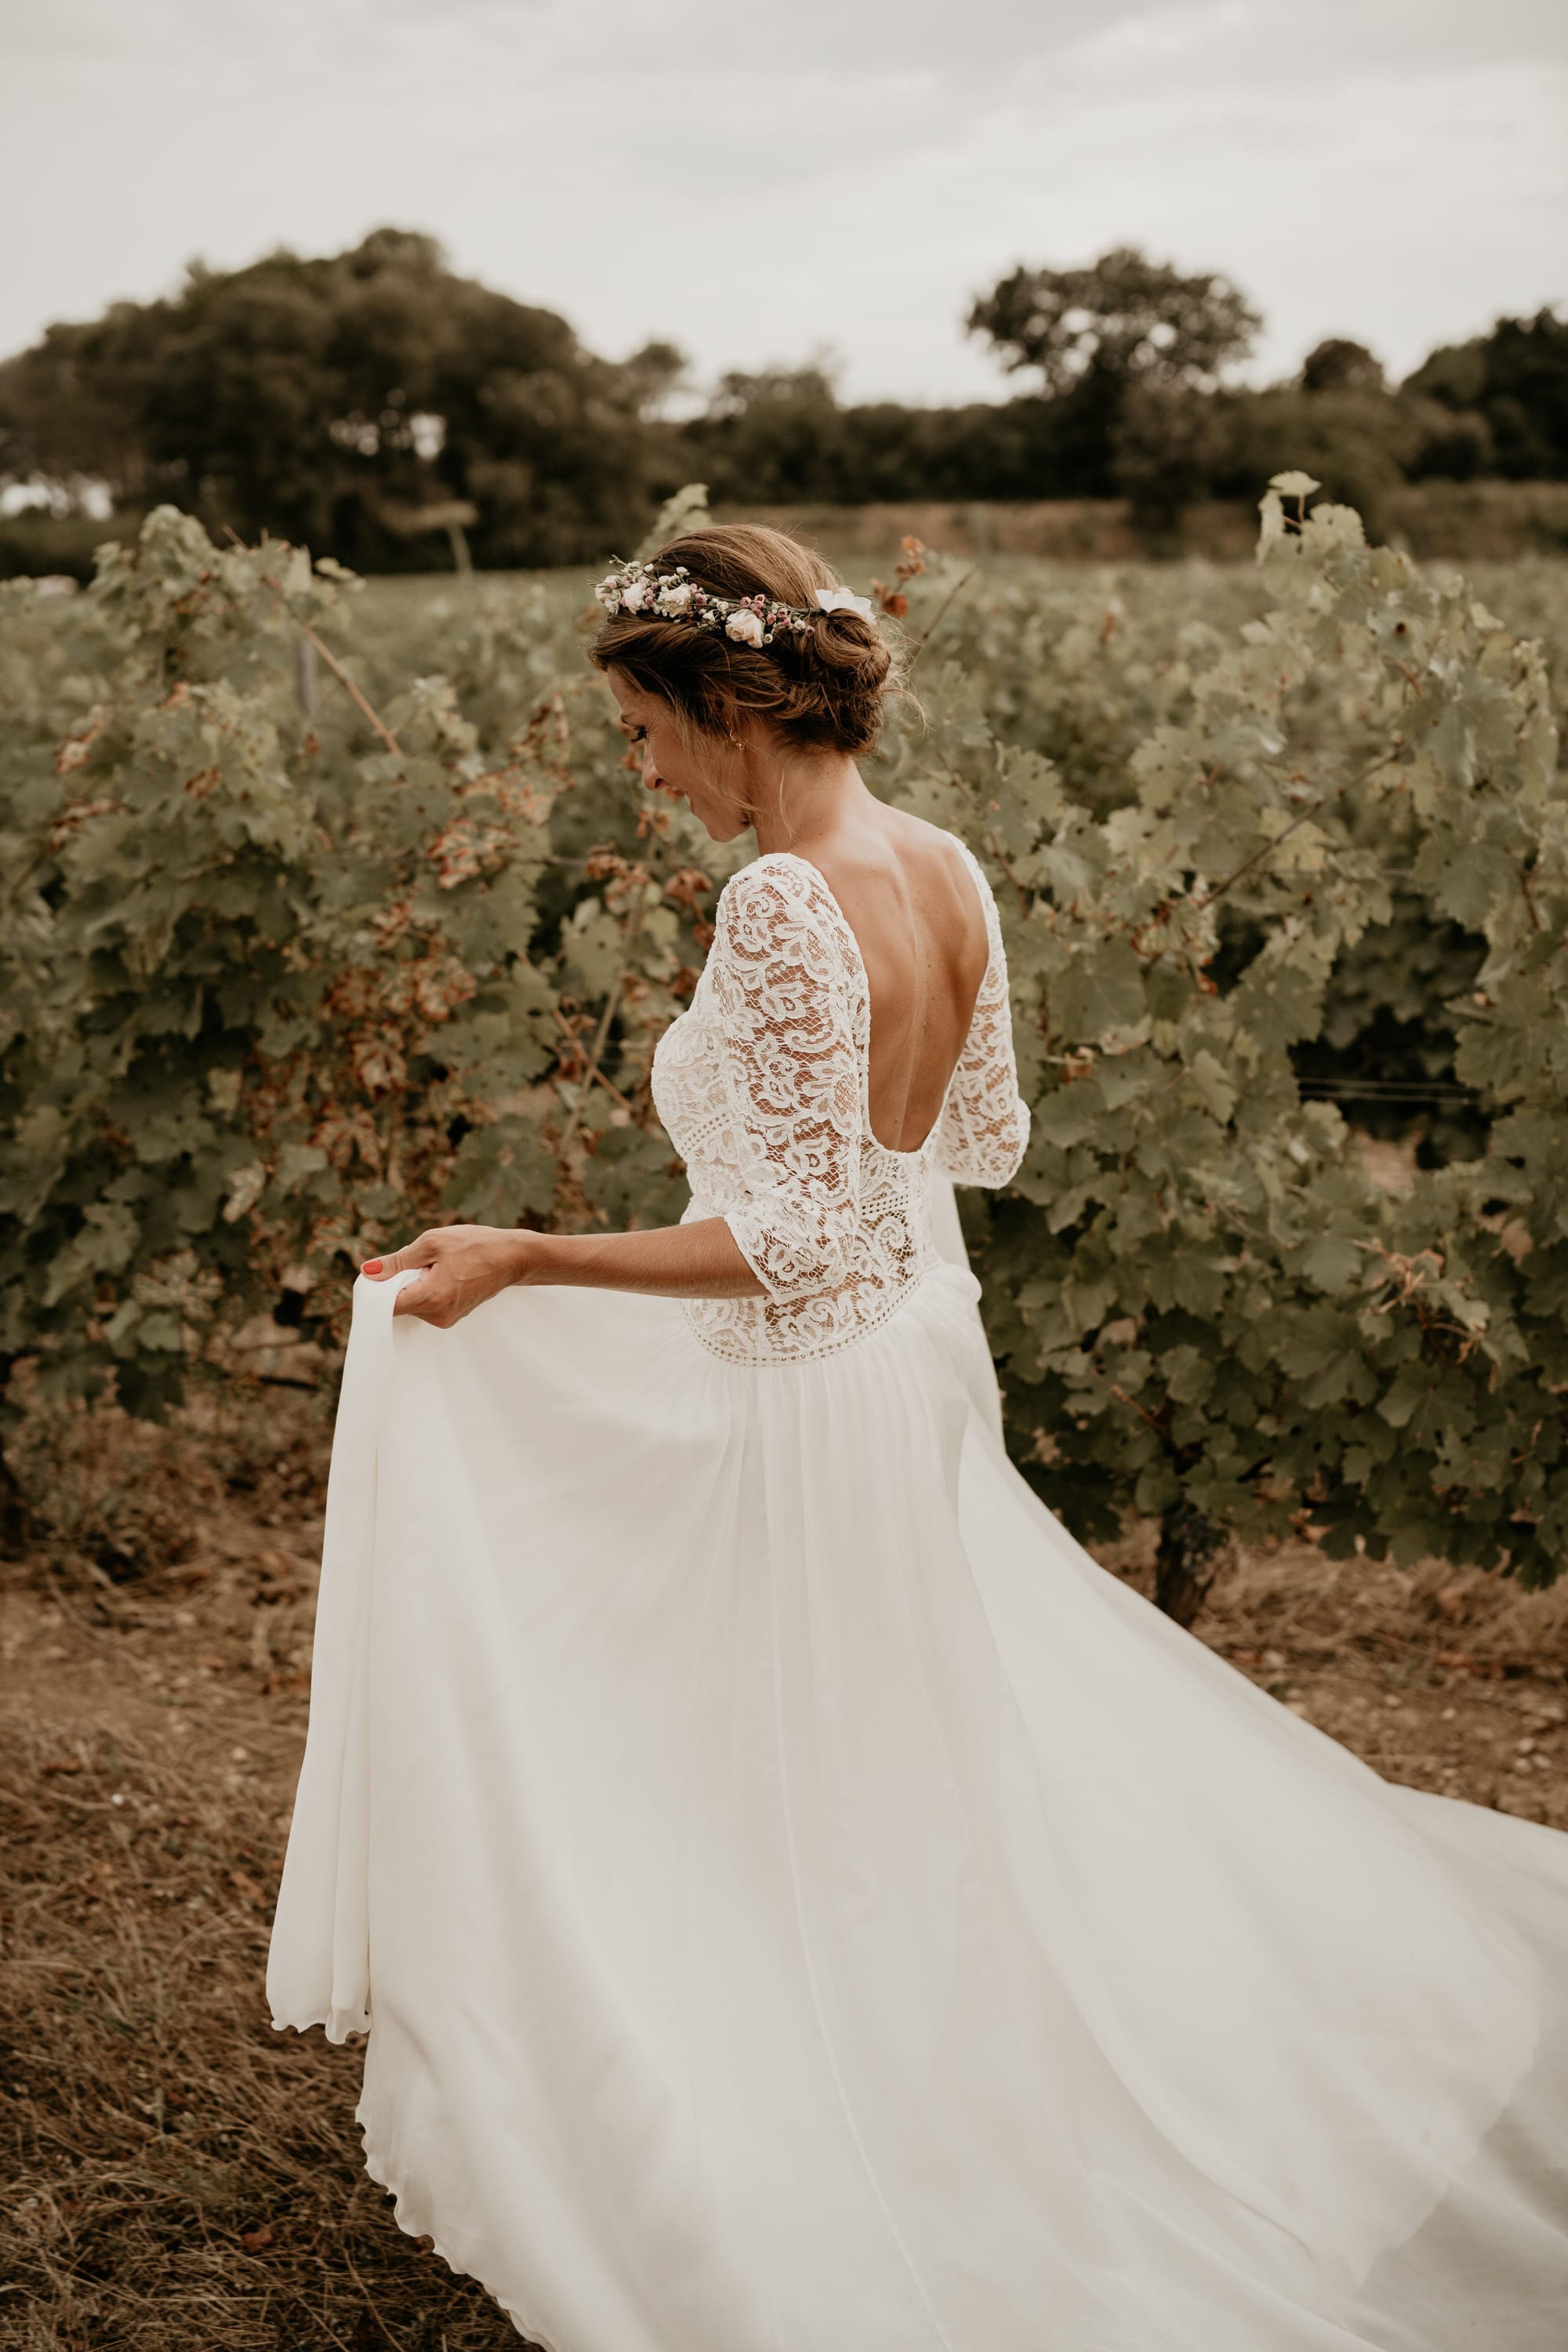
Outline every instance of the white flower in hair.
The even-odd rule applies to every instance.
[[[842,583],[826,590],[819,589],[815,592],[816,603],[825,613],[841,610],[853,611],[868,621],[876,624],[876,610],[870,600],[856,593]]]
[[[762,620],[757,614],[748,609],[739,609],[731,614],[725,625],[726,634],[731,639],[759,647],[763,643],[763,628]]]
[[[666,614],[684,614],[690,604],[694,590],[689,583],[679,582],[668,584],[662,588],[658,599],[658,609]]]
[[[634,613],[638,612],[648,600],[649,589],[646,582],[637,579],[621,589],[620,602],[623,610]]]

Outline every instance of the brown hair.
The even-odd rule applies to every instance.
[[[685,566],[695,583],[730,600],[758,594],[815,614],[806,630],[781,634],[767,646],[754,648],[714,630],[650,614],[621,614],[606,619],[589,648],[589,658],[602,671],[614,667],[704,733],[732,736],[740,720],[760,719],[791,745],[828,747],[854,756],[877,748],[892,657],[877,625],[854,611],[816,612],[816,589],[835,585],[835,574],[820,557],[784,533],[754,525],[708,526],[677,537],[650,560],[661,573]]]

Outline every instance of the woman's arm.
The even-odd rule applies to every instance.
[[[679,1297],[742,1297],[766,1295],[722,1218],[713,1217],[679,1225],[610,1234],[559,1235],[464,1224],[429,1230],[404,1248],[366,1263],[361,1271],[371,1280],[384,1280],[405,1270],[420,1269],[421,1280],[405,1286],[395,1300],[394,1315],[410,1314],[443,1328],[449,1328],[480,1304],[509,1286],[548,1285],[596,1287]]]
[[[1032,1119],[1018,1088],[1005,956],[994,896],[973,853],[961,842],[957,843],[980,895],[987,926],[988,960],[961,1055],[952,1079],[937,1131],[935,1160],[939,1170],[959,1182],[996,1188],[1007,1183],[1016,1172],[1027,1147]]]

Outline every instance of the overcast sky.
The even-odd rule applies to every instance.
[[[999,392],[996,369],[961,329],[967,300],[1018,260],[1071,266],[1119,240],[1238,280],[1268,320],[1253,376],[1285,373],[1322,334],[1351,333],[1404,372],[1433,345],[1568,295],[1568,6],[1561,0],[0,0],[0,352],[25,345],[53,318],[90,316],[110,299],[173,290],[190,257],[234,266],[278,244],[331,252],[383,222],[435,232],[462,271],[564,313],[592,347],[618,357],[654,335],[679,342],[699,376],[833,351],[847,394],[937,400]]]

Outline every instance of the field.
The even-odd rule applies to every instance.
[[[908,532],[945,552],[993,562],[1011,556],[1047,561],[1128,562],[1147,557],[1124,499],[994,502],[981,500],[918,502],[848,507],[799,506],[721,509],[719,519],[768,521],[844,556],[847,565],[879,559]],[[1384,492],[1384,513],[1388,530],[1419,558],[1499,562],[1563,553],[1568,543],[1568,489],[1563,483],[1489,480],[1401,484]],[[109,525],[30,513],[0,520],[0,577],[10,572],[90,578],[92,551]],[[1187,509],[1163,557],[1174,554],[1235,564],[1249,556],[1256,530],[1256,510],[1246,501],[1204,499]],[[112,525],[118,536],[133,537],[139,517],[126,513]]]
[[[1185,618],[1229,631],[1260,616],[1270,602],[1267,585],[1250,562],[1215,562],[1202,555],[1158,564],[1131,561],[1042,560],[999,551],[975,554],[963,531],[952,530],[952,554],[961,573],[973,566],[977,583],[1020,583],[1036,598],[1081,609],[1119,608],[1131,625],[1163,641],[1173,637]],[[448,572],[369,579],[351,614],[348,633],[367,678],[386,698],[445,647],[469,611],[500,583],[485,575],[466,582]],[[1462,575],[1479,597],[1521,634],[1542,641],[1557,684],[1560,707],[1568,697],[1568,556],[1542,553],[1466,561]],[[780,510],[776,513],[836,562],[845,579],[863,591],[874,571],[892,571],[897,525],[921,518],[890,509],[888,528],[879,534],[880,562],[858,532],[836,531],[837,511]],[[556,624],[563,629],[588,602],[592,576],[585,572],[502,575],[510,585],[540,590]],[[1437,568],[1458,573],[1462,567],[1440,558]]]
[[[588,700],[551,700],[574,661],[584,579],[379,581],[329,617],[301,592],[279,620],[261,557],[211,556],[212,589],[168,550],[124,591],[138,635],[104,651],[84,598],[23,606],[0,688],[0,805],[12,887],[39,894],[8,983],[20,1009],[5,1069],[13,1117],[59,1171],[5,1244],[17,1400],[8,1448],[27,1515],[0,1594],[5,1851],[0,1979],[0,2344],[38,2352],[282,2352],[298,2346],[470,2352],[515,2341],[479,2293],[400,2234],[357,2160],[354,2052],[269,2032],[260,1975],[302,1730],[332,1373],[348,1248],[455,1202],[581,1223],[632,1214],[668,1156],[648,1122],[645,1056],[699,950],[702,844],[636,828],[616,742]],[[910,576],[910,623],[934,642],[879,780],[973,836],[1004,889],[1042,1148],[1019,1199],[973,1222],[1020,1462],[1113,1571],[1152,1591],[1168,1524],[1195,1506],[1219,1533],[1199,1638],[1389,1777],[1568,1827],[1568,1580],[1552,1584],[1566,1509],[1559,1454],[1537,1442],[1568,1388],[1556,1272],[1568,1213],[1556,962],[1568,890],[1541,713],[1568,681],[1568,562],[1473,563],[1465,590],[1384,576],[1374,559],[1327,546],[1273,677],[1247,628],[1283,592],[1250,565],[1067,565],[999,557]],[[1318,864],[1276,883],[1255,865],[1302,774],[1362,777],[1381,751],[1401,791],[1289,828]],[[1171,844],[1152,744],[1202,780],[1238,778],[1216,837]],[[1524,979],[1470,1062],[1447,1011],[1513,943],[1522,924]],[[1460,780],[1405,740],[1429,706],[1442,744],[1451,706],[1505,718]],[[1375,607],[1422,642],[1435,685],[1385,687],[1360,614]],[[95,1067],[110,1009],[128,1043],[67,1136],[58,1071]],[[373,712],[296,657],[299,625],[314,627]],[[1258,968],[1298,981],[1289,1026],[1258,1013]],[[1536,1121],[1510,1161],[1470,1160],[1522,1105]],[[297,925],[286,970],[255,944],[286,902]],[[162,1428],[90,1400],[107,1368]],[[1358,603],[1346,654],[1321,622],[1329,593]],[[1445,914],[1453,871],[1503,877]],[[1271,1414],[1269,1458],[1243,1457],[1237,1429]],[[1166,1223],[1127,1213],[1147,1170]],[[1174,1082],[1196,1069],[1204,1104],[1175,1113]],[[276,787],[263,835],[230,821]],[[113,1186],[121,1223],[83,1223]]]

